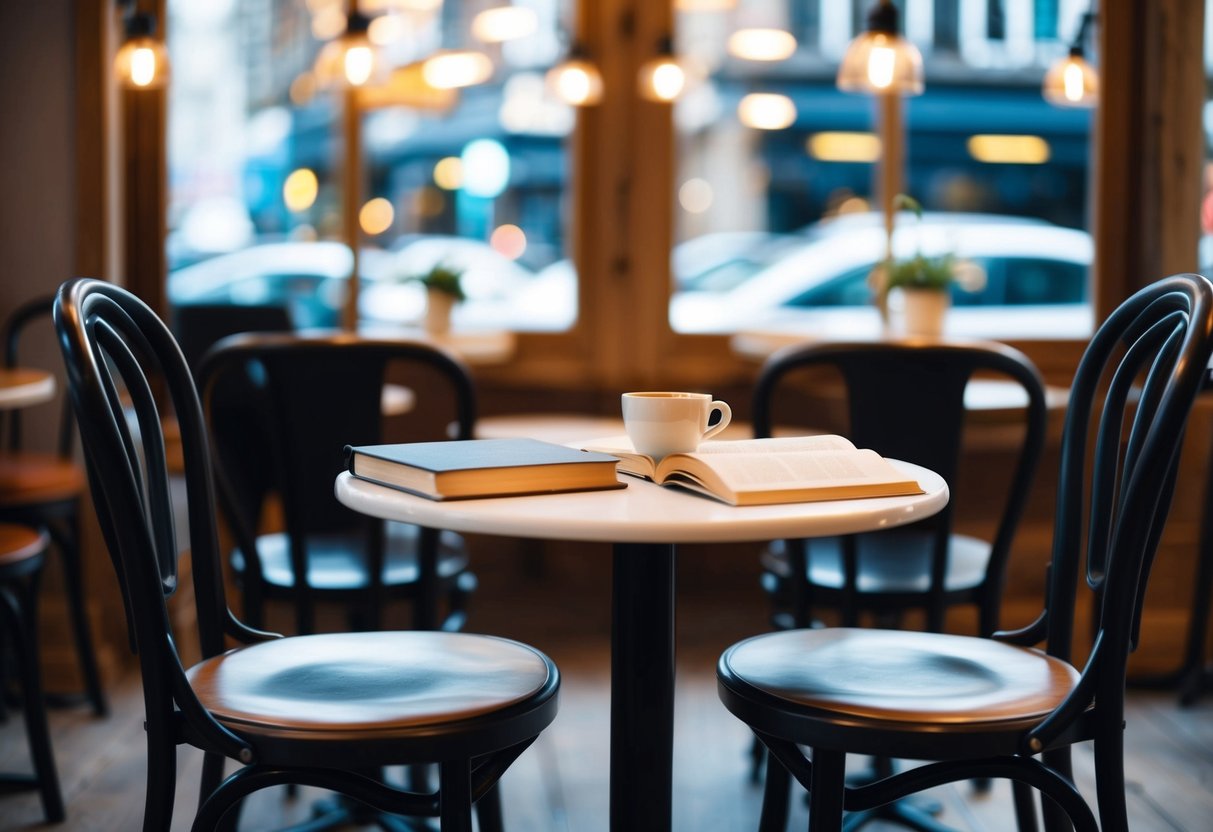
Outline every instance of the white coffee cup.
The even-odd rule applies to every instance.
[[[727,426],[731,419],[731,409],[727,403],[712,399],[711,394],[679,392],[631,392],[622,394],[622,412],[627,434],[636,450],[641,453],[658,459],[673,453],[696,451],[701,441],[717,434]],[[720,411],[720,420],[709,428],[708,422],[712,411]]]

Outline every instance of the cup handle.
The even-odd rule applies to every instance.
[[[709,419],[713,410],[719,410],[721,415],[719,422],[712,426],[703,434],[702,439],[707,439],[719,433],[727,427],[731,420],[731,408],[725,401],[716,400],[711,402],[708,415]]]

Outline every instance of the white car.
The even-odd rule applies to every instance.
[[[973,293],[953,289],[954,310],[949,317],[949,333],[979,337],[1089,337],[1092,326],[1088,272],[1093,250],[1088,233],[1030,219],[998,216],[929,214],[919,223],[910,214],[899,217],[893,245],[895,257],[954,255],[974,262],[986,272],[986,287]],[[727,332],[748,329],[798,329],[832,335],[867,332],[875,320],[867,276],[885,253],[886,240],[882,224],[873,214],[818,223],[805,236],[805,242],[726,292],[677,292],[671,300],[670,321],[676,331],[692,333]]]
[[[170,272],[167,283],[168,301],[175,306],[194,304],[279,305],[287,307],[297,328],[337,326],[352,265],[351,250],[342,243],[331,241],[287,241],[260,244],[195,263]],[[389,254],[380,250],[366,249],[360,255],[361,287],[383,278]]]

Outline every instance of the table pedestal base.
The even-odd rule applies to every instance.
[[[610,805],[610,825],[613,832],[668,832],[671,825],[674,691],[675,669],[674,581],[675,547],[669,544],[615,544],[613,551]]]

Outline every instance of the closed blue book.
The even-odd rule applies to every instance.
[[[358,478],[435,500],[442,500],[525,495],[624,488],[616,474],[617,457],[604,453],[585,451],[533,439],[513,438],[505,439],[461,440],[345,447],[349,473]]]

